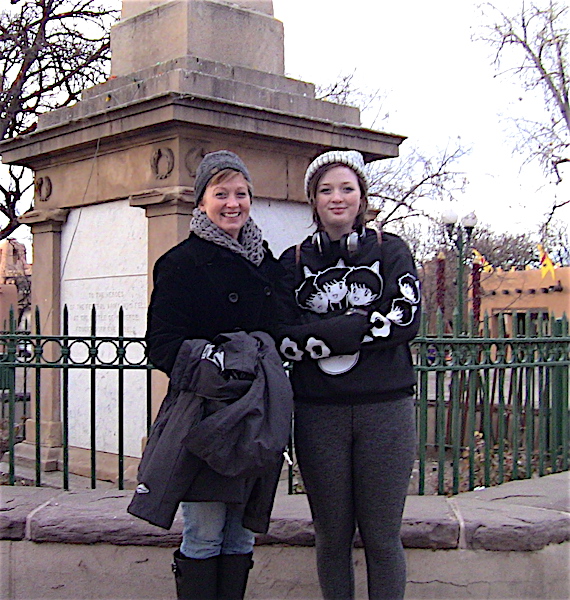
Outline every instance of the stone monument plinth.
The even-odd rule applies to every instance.
[[[122,19],[112,29],[112,75],[107,82],[84,91],[80,103],[42,115],[35,132],[0,144],[4,164],[26,165],[35,171],[35,207],[21,218],[32,230],[34,240],[33,303],[40,307],[43,334],[60,334],[63,305],[69,306],[71,334],[85,334],[92,305],[103,316],[99,330],[112,337],[117,328],[112,317],[120,304],[125,308],[126,335],[143,336],[153,264],[162,253],[186,237],[194,204],[193,187],[196,168],[205,153],[226,148],[240,154],[251,171],[255,192],[252,213],[276,254],[307,235],[312,217],[303,195],[303,176],[308,163],[318,154],[333,147],[360,150],[368,161],[396,156],[403,137],[362,128],[357,108],[315,100],[314,85],[283,76],[283,27],[274,17],[271,0],[228,2],[210,0],[132,1],[123,3]],[[48,368],[42,372],[42,447],[44,467],[56,467],[61,445],[60,381],[57,372]],[[88,384],[77,374],[70,404],[70,440],[77,465],[89,443],[85,436]],[[125,452],[136,462],[144,435],[142,383],[133,378],[125,399],[125,414],[132,424]],[[98,448],[104,456],[116,454],[116,440],[108,432],[115,428],[116,398],[98,393]],[[165,380],[157,373],[153,405],[156,412],[164,393]],[[32,437],[22,444],[21,454],[31,453]],[[34,432],[32,421],[25,431]]]

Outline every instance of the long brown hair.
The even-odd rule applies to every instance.
[[[312,209],[313,222],[317,227],[318,230],[322,230],[323,227],[317,212],[316,205],[316,199],[317,189],[321,179],[328,172],[334,168],[340,166],[350,169],[355,175],[358,182],[361,195],[360,206],[358,213],[353,224],[353,229],[357,229],[365,225],[365,215],[368,209],[368,196],[366,191],[367,187],[361,176],[347,165],[339,162],[326,164],[318,168],[308,183],[308,196]]]

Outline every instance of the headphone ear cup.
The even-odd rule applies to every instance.
[[[345,249],[348,256],[353,256],[359,252],[361,244],[360,243],[360,235],[355,231],[343,237],[343,245]]]
[[[362,227],[346,235],[341,238],[340,246],[341,254],[345,259],[354,258],[360,251],[364,240],[366,236],[366,231],[364,227]]]
[[[322,256],[327,256],[330,252],[331,246],[329,237],[327,233],[323,231],[317,231],[313,236],[312,241],[313,245],[317,248],[317,252]]]

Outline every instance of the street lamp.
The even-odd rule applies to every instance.
[[[458,321],[458,329],[459,333],[463,333],[463,313],[464,301],[463,294],[465,250],[465,244],[469,245],[473,230],[477,223],[477,217],[473,211],[463,217],[458,225],[458,215],[452,208],[445,210],[442,214],[442,220],[445,226],[447,235],[449,239],[455,246],[457,250],[457,299]]]

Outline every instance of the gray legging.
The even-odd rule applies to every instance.
[[[295,413],[295,448],[311,508],[316,535],[317,566],[320,585],[325,600],[348,600],[354,598],[354,578],[352,552],[356,523],[364,545],[368,578],[368,592],[370,600],[403,598],[406,581],[405,555],[400,538],[401,519],[415,452],[415,423],[413,397],[408,399],[356,405],[314,405],[297,403]]]

